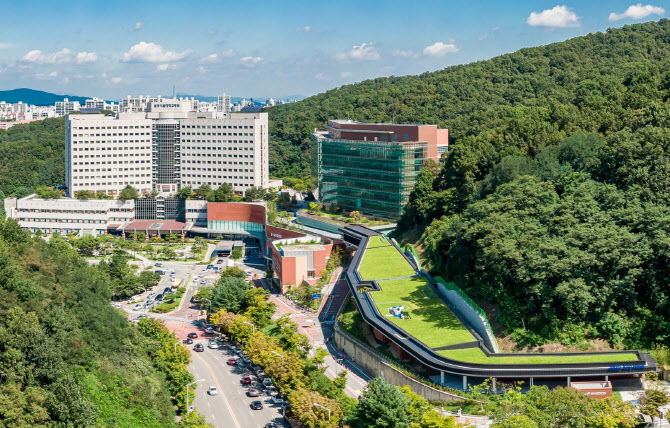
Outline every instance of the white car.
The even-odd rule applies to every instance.
[[[209,348],[212,349],[219,349],[219,345],[214,341],[215,342],[210,342],[208,345]]]
[[[218,391],[217,387],[213,386],[210,386],[208,390],[208,394],[211,395],[218,395]]]
[[[214,334],[214,329],[212,327],[208,327],[204,329],[205,333],[210,334]]]
[[[140,303],[139,303],[135,305],[132,310],[134,311],[138,311],[144,308],[144,305]]]

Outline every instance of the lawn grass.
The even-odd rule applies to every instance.
[[[368,241],[367,248],[376,248],[386,246],[390,246],[391,244],[384,236],[380,235],[379,236],[375,236],[371,237]]]
[[[437,351],[437,353],[451,359],[475,363],[488,364],[552,364],[575,363],[587,363],[633,361],[638,360],[636,354],[596,354],[584,353],[584,355],[567,356],[553,355],[540,355],[505,357],[487,357],[480,348],[469,348],[464,349]]]
[[[380,246],[376,248],[367,248],[358,268],[358,272],[364,280],[370,280],[387,279],[408,276],[417,274],[407,261],[394,246]]]
[[[424,292],[425,288],[430,291],[427,281],[424,277],[416,277],[407,279],[379,282],[382,291],[371,291],[370,295],[377,306],[380,313],[392,322],[431,348],[474,341],[475,339],[443,302],[437,298],[428,298]],[[399,305],[404,305],[404,314],[409,314],[410,319],[402,319],[390,316],[388,308]]]

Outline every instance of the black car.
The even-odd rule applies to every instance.
[[[204,352],[204,346],[201,344],[199,343],[194,346],[194,351],[199,352]]]
[[[191,332],[190,334],[189,332],[187,336],[190,338],[197,338],[198,336],[196,332]]]
[[[264,428],[279,428],[279,427],[276,423],[270,422],[266,424]]]
[[[261,401],[253,401],[251,404],[251,408],[254,410],[261,410],[263,409],[263,405]]]
[[[155,299],[158,303],[159,300],[162,301],[164,297],[163,294],[158,294]]]
[[[156,270],[155,273],[160,275],[164,275],[165,273],[165,271],[161,270]]]
[[[188,344],[193,344],[193,339],[189,337],[188,337],[182,341],[185,343]]]

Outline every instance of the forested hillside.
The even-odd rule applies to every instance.
[[[432,270],[459,283],[470,294],[497,304],[502,325],[522,344],[540,344],[557,340],[571,345],[596,336],[624,346],[650,346],[654,343],[670,343],[670,286],[670,204],[670,21],[665,19],[589,35],[546,46],[526,49],[484,61],[417,76],[381,78],[332,90],[296,104],[270,109],[274,145],[287,146],[274,152],[275,167],[293,175],[308,169],[304,153],[310,132],[330,118],[350,118],[358,120],[433,123],[450,129],[452,147],[442,169],[435,177],[426,170],[411,197],[400,225],[400,232],[429,226],[423,237]]]
[[[174,336],[170,336],[165,344],[160,341],[157,334],[143,334],[109,303],[114,280],[105,269],[90,266],[58,236],[47,243],[42,238],[32,238],[13,221],[0,220],[0,425],[8,427],[70,427],[93,426],[142,427],[175,427],[175,411],[169,395],[176,394],[178,402],[183,401],[183,386],[192,379],[185,369],[188,351],[180,347],[183,368],[179,379],[172,370]]]

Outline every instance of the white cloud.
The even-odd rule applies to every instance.
[[[343,78],[347,78],[351,76],[351,72],[345,71],[346,72],[341,72],[340,74],[340,78],[345,79]]]
[[[200,65],[197,69],[200,74],[206,74],[209,70],[201,66]]]
[[[320,80],[330,80],[323,74],[325,73],[320,72],[315,75],[315,79]]]
[[[129,27],[128,30],[130,32],[136,32],[142,29],[144,23],[140,21],[141,22],[136,22],[134,26],[133,27]]]
[[[224,58],[227,58],[235,56],[236,54],[235,50],[231,49],[225,51],[220,55]]]
[[[647,5],[643,6],[640,2],[636,5],[629,6],[625,12],[621,14],[610,13],[609,17],[609,21],[616,21],[627,18],[634,19],[641,19],[653,14],[660,15],[658,16],[665,14],[665,9],[659,6]]]
[[[351,50],[347,52],[342,52],[337,54],[336,58],[340,60],[350,59],[365,60],[379,60],[380,56],[378,52],[372,43],[364,43],[359,46],[353,46]]]
[[[181,60],[191,53],[191,50],[186,50],[180,53],[164,50],[162,46],[153,43],[141,42],[131,47],[129,51],[123,54],[122,61],[125,62],[166,62],[179,61]]]
[[[311,31],[311,26],[306,26],[302,27],[298,27],[297,26],[296,31],[301,32],[307,32]]]
[[[564,5],[558,5],[553,8],[544,10],[540,13],[532,12],[527,19],[527,24],[531,26],[540,26],[557,28],[578,27],[582,24],[578,21],[582,18],[578,16]]]
[[[501,27],[497,26],[492,28],[488,32],[478,37],[479,40],[484,40],[488,38],[493,32],[500,30],[500,28]]]
[[[122,78],[120,77],[112,77],[111,79],[111,83],[113,84],[117,84],[121,82],[122,80]]]
[[[218,55],[216,54],[212,54],[199,60],[199,63],[203,64],[208,63],[213,63],[218,61]]]
[[[50,73],[49,76],[50,77],[56,77],[58,76],[58,72],[54,71]]]
[[[77,64],[95,63],[98,59],[98,57],[97,53],[93,52],[81,52],[79,53],[78,53],[75,60]]]
[[[426,55],[436,57],[441,57],[449,53],[459,52],[459,49],[455,45],[451,43],[447,44],[441,42],[437,42],[432,45],[428,46],[423,49],[423,54]]]
[[[262,61],[262,57],[257,57],[247,56],[245,57],[244,57],[240,60],[244,65],[249,66],[253,66]]]
[[[13,47],[13,44],[11,43],[0,43],[0,49],[5,49]]]
[[[161,64],[157,65],[156,70],[157,71],[165,71],[169,68],[169,64],[165,63],[166,64]]]
[[[395,50],[392,54],[393,56],[411,58],[417,58],[419,55],[415,51],[411,50]]]
[[[24,55],[21,59],[22,62],[26,62],[39,64],[43,64],[66,63],[71,61],[71,57],[72,53],[69,49],[63,49],[59,51],[54,53],[48,54],[43,53],[41,50],[33,50]]]
[[[211,29],[207,31],[207,34],[210,35],[216,35],[217,33],[217,31],[213,29]]]

